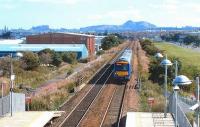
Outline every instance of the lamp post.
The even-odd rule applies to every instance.
[[[175,79],[178,75],[178,63],[179,62],[175,61]]]
[[[179,126],[178,125],[177,116],[177,99],[178,101],[177,97],[177,93],[179,89],[179,86],[177,85],[188,85],[192,83],[192,81],[188,79],[189,78],[183,75],[179,75],[178,77],[177,75],[173,82],[174,86],[175,98],[175,107],[176,105],[175,110],[175,127]]]
[[[12,58],[13,56],[11,52],[10,55],[10,84],[11,82],[10,87],[10,112],[12,117],[13,115],[13,88],[15,77],[14,73],[13,72],[13,62]],[[17,57],[21,57],[24,55],[22,53],[18,52],[16,54]]]
[[[171,61],[167,59],[167,54],[164,60],[162,60],[161,65],[165,66],[165,81],[164,85],[165,89],[165,105],[164,114],[164,118],[168,117],[167,116],[167,70],[168,66],[171,66],[172,65]]]
[[[178,123],[177,122],[177,93],[179,90],[179,86],[177,85],[175,85],[173,89],[174,89],[175,97],[175,127],[177,127]]]
[[[13,85],[15,77],[15,75],[13,73],[13,65],[12,56],[12,52],[10,55],[10,83],[11,81],[10,90],[10,112],[12,117],[13,113],[12,101],[13,97],[12,99],[13,95]]]

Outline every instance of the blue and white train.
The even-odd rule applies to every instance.
[[[126,49],[123,53],[121,57],[114,63],[114,77],[115,79],[124,80],[130,80],[132,72],[132,50],[130,49]]]

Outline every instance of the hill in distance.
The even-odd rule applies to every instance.
[[[158,30],[158,31],[162,29],[163,30],[169,31],[176,30],[195,30],[199,29],[200,31],[200,27],[193,27],[185,26],[180,28],[174,27],[158,27],[155,25],[145,21],[141,21],[135,22],[131,20],[128,20],[128,21],[120,25],[97,25],[93,26],[83,27],[79,29],[68,29],[64,28],[52,29],[47,25],[36,26],[31,28],[31,29],[24,31],[27,31],[35,33],[52,32],[77,32],[75,33],[84,32],[104,32],[106,31],[111,32],[115,32],[136,31],[141,31],[154,30]]]
[[[92,26],[80,28],[80,31],[84,32],[89,31],[94,31],[98,32],[105,31],[135,31],[146,30],[154,28],[158,27],[157,26],[148,22],[143,21],[135,22],[130,20],[121,25],[102,25]]]

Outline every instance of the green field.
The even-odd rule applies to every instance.
[[[164,50],[165,54],[166,52],[169,57],[171,56],[172,57],[174,56],[179,58],[182,62],[183,66],[191,65],[198,66],[196,67],[200,68],[200,52],[192,50],[193,49],[187,48],[189,49],[185,48],[171,44],[167,43],[154,43],[156,46],[157,47],[162,50]]]

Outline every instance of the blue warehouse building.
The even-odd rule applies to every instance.
[[[7,55],[10,53],[16,54],[18,52],[27,51],[38,52],[44,49],[48,48],[53,50],[57,52],[74,52],[78,53],[78,59],[80,59],[87,58],[88,56],[88,51],[85,44],[0,44],[0,57]]]

